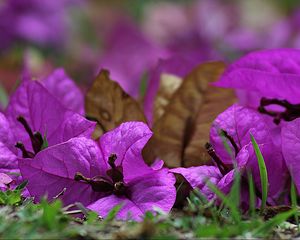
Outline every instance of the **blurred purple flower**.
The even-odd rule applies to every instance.
[[[266,47],[271,48],[290,47],[295,48],[299,48],[300,46],[300,10],[295,8],[295,12],[292,13],[285,17],[280,19],[272,25],[270,29],[267,33],[267,36],[266,36],[269,40]]]
[[[110,34],[107,38],[105,47],[105,51],[101,57],[100,68],[104,68],[110,71],[112,79],[118,82],[127,93],[135,97],[139,95],[140,82],[144,74],[156,64],[158,58],[167,56],[168,52],[160,48],[144,36],[142,32],[129,20],[122,19],[115,24]]]
[[[69,28],[68,26],[69,22],[67,10],[68,11],[69,6],[80,3],[78,0],[70,1],[71,0],[47,1],[47,2],[36,0],[8,0],[1,3],[0,8],[0,14],[1,20],[0,24],[1,36],[1,43],[0,47],[7,47],[12,44],[16,40],[20,40],[29,42],[43,46],[49,45],[56,46],[60,46],[64,44],[66,39]]]
[[[143,31],[154,41],[175,55],[180,55],[185,58],[188,58],[197,62],[221,57],[216,52],[213,47],[214,42],[211,36],[214,23],[219,27],[214,30],[214,34],[218,33],[222,34],[221,28],[226,21],[222,18],[218,18],[221,14],[222,11],[218,12],[212,19],[211,16],[215,11],[213,13],[202,7],[198,8],[200,4],[192,4],[191,9],[188,6],[174,3],[160,2],[162,3],[155,3],[147,7],[143,27]],[[211,2],[205,1],[201,1],[204,5]],[[210,14],[209,21],[205,18]],[[205,10],[201,12],[197,10]],[[213,21],[217,19],[217,23]]]
[[[223,59],[220,53],[214,50],[212,43],[207,40],[202,38],[199,33],[194,30],[189,31],[187,30],[180,34],[177,38],[172,38],[166,47],[172,54],[176,56],[179,55],[194,62],[199,64],[201,62],[205,60],[207,61],[210,60]]]
[[[210,179],[217,187],[225,193],[229,192],[234,179],[233,161],[236,161],[238,168],[244,176],[245,170],[251,170],[254,178],[254,182],[257,190],[260,191],[261,187],[260,180],[260,175],[256,157],[250,138],[251,133],[258,143],[264,157],[268,173],[269,187],[269,202],[272,204],[276,203],[278,195],[283,191],[288,179],[288,172],[280,148],[276,148],[272,141],[272,134],[262,115],[253,110],[238,105],[234,105],[222,113],[221,113],[213,123],[210,134],[211,145],[207,144],[208,152],[212,157],[215,167],[211,166],[203,166],[186,169],[182,168],[171,170],[173,172],[182,174],[187,180],[193,188],[197,187],[210,199],[214,196],[206,185],[206,179]],[[229,153],[224,144],[224,140],[221,135],[225,138],[231,151]]]
[[[210,42],[224,41],[224,37],[233,29],[235,29],[240,19],[240,14],[237,5],[233,4],[229,4],[228,2],[211,0],[204,0],[200,1],[197,1],[194,7],[193,12],[194,15],[192,19],[195,25],[197,30],[202,37],[203,38]]]
[[[121,125],[117,128],[103,135],[100,139],[98,146],[94,141],[83,138],[74,138],[62,144],[47,149],[37,154],[33,161],[26,159],[20,161],[20,167],[23,178],[29,180],[28,189],[32,196],[35,196],[37,201],[46,194],[50,200],[56,196],[65,188],[64,194],[60,197],[66,205],[72,203],[80,201],[90,209],[95,211],[105,217],[112,208],[117,205],[123,205],[117,217],[123,219],[131,218],[139,221],[146,211],[153,211],[156,206],[164,211],[169,212],[174,203],[176,195],[176,190],[174,186],[175,180],[173,174],[168,173],[168,169],[159,169],[155,170],[147,166],[144,162],[141,153],[144,146],[151,136],[153,134],[145,124],[137,122],[128,122]]]
[[[187,59],[190,63],[194,65],[204,60],[212,59],[218,56],[212,49],[208,42],[201,39],[199,35],[194,31],[186,30],[178,36],[170,38],[166,44],[160,47],[153,42],[143,34],[141,30],[131,22],[127,20],[123,20],[116,23],[107,40],[107,45],[100,64],[101,68],[106,68],[110,70],[113,79],[119,82],[124,89],[132,96],[137,97],[139,93],[139,88],[143,75],[152,71],[158,60],[169,56]]]

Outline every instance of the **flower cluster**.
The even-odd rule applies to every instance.
[[[247,170],[253,173],[258,200],[261,195],[261,187],[259,170],[253,147],[250,140],[250,133],[254,136],[261,150],[267,168],[269,185],[268,204],[273,206],[289,202],[289,189],[292,178],[299,192],[300,188],[300,182],[298,174],[298,162],[299,154],[297,146],[299,145],[299,112],[299,93],[300,89],[299,73],[300,51],[292,49],[279,49],[254,52],[247,55],[230,65],[219,80],[214,84],[217,86],[235,89],[239,98],[239,104],[234,105],[219,115],[212,125],[210,133],[210,142],[207,146],[208,152],[211,156],[215,166],[201,166],[188,169],[180,168],[171,170],[184,176],[194,188],[198,188],[210,199],[215,197],[206,184],[207,179],[216,184],[223,192],[228,193],[233,182],[234,177],[233,166],[235,160],[238,168],[242,174],[242,184],[247,184]],[[243,193],[244,189],[248,189],[247,185],[242,188],[242,200],[246,205],[248,201],[247,192]],[[227,150],[224,144],[224,137],[231,150]]]
[[[129,218],[139,220],[144,213],[159,208],[166,212],[170,211],[175,201],[176,193],[174,176],[160,164],[150,167],[144,163],[141,153],[142,149],[152,134],[149,128],[144,123],[136,122],[127,122],[102,136],[98,142],[90,139],[95,127],[95,123],[85,119],[80,113],[83,113],[82,105],[69,101],[72,96],[77,100],[82,98],[78,95],[74,97],[79,91],[62,70],[57,70],[46,79],[39,81],[33,81],[25,78],[19,87],[11,97],[9,104],[4,113],[0,113],[0,146],[1,190],[13,182],[21,179],[12,179],[7,174],[14,172],[20,172],[23,179],[29,180],[27,188],[30,195],[35,197],[35,201],[39,201],[42,196],[47,196],[49,200],[60,197],[65,204],[80,202],[89,208],[104,216],[117,204],[123,206],[117,217],[124,219]]]
[[[215,85],[237,89],[240,102],[233,105],[223,112],[213,121],[210,131],[210,138],[206,143],[207,154],[211,157],[212,166],[195,166],[188,168],[181,167],[170,169],[164,167],[163,161],[157,159],[151,166],[146,164],[142,155],[142,150],[153,134],[146,123],[132,121],[123,123],[114,129],[105,133],[97,140],[91,138],[97,124],[84,117],[84,98],[80,91],[62,69],[58,69],[45,79],[34,81],[26,76],[11,98],[5,111],[0,114],[0,188],[5,191],[12,184],[21,181],[20,177],[14,177],[11,173],[20,173],[22,180],[28,180],[27,192],[38,202],[46,195],[49,201],[60,198],[66,206],[78,201],[104,218],[114,206],[121,205],[121,209],[118,213],[118,218],[140,220],[145,212],[160,209],[168,213],[172,208],[176,200],[175,174],[181,174],[192,187],[200,190],[210,201],[217,197],[208,185],[208,181],[214,184],[225,194],[229,192],[235,179],[235,170],[241,172],[242,191],[241,202],[242,206],[247,207],[248,201],[248,183],[247,172],[252,172],[258,205],[262,196],[259,167],[250,136],[254,136],[264,158],[268,174],[269,187],[267,205],[278,205],[289,201],[287,190],[293,180],[300,191],[300,179],[298,175],[298,148],[300,136],[299,76],[300,70],[300,50],[283,49],[257,52],[247,55],[229,66]],[[186,75],[192,68],[189,61],[171,60],[161,61],[153,76],[153,82],[150,86],[144,110],[150,122],[154,95],[158,87],[158,75],[166,71],[181,77]]]

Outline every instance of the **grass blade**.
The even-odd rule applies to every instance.
[[[260,172],[261,188],[262,199],[261,206],[261,211],[265,208],[267,200],[268,190],[268,175],[264,159],[257,143],[252,134],[250,134],[251,136],[251,141],[255,151],[256,156],[258,161],[259,171]]]
[[[260,237],[267,236],[267,234],[271,231],[278,225],[282,223],[292,216],[297,213],[297,209],[292,209],[292,210],[285,212],[279,214],[274,217],[268,221],[264,223],[261,227],[257,228],[254,232],[254,236]]]
[[[249,194],[249,206],[250,216],[254,217],[255,215],[255,207],[256,199],[254,183],[252,174],[249,170],[247,173],[248,178]]]
[[[293,209],[297,209],[297,191],[293,180],[291,183],[290,197],[291,195],[291,204]],[[299,218],[297,212],[295,215],[295,220],[297,224],[298,227],[299,225]]]
[[[105,225],[107,224],[115,219],[118,213],[121,209],[123,207],[121,203],[120,205],[117,205],[112,208],[103,221],[104,226]]]
[[[240,172],[236,169],[234,171],[234,182],[231,188],[231,190],[229,194],[229,198],[232,203],[238,208],[240,204],[240,194],[241,180],[241,176]]]

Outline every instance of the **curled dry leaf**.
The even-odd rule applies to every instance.
[[[129,121],[139,121],[146,122],[145,117],[140,107],[138,102],[131,97],[121,88],[119,84],[111,80],[109,76],[109,72],[106,70],[102,70],[96,78],[91,87],[88,91],[85,98],[85,108],[87,119],[94,120],[98,123],[95,131],[92,138],[96,139],[99,138],[102,134],[108,131],[113,129],[121,124],[121,123]]]
[[[219,113],[223,111],[234,102],[235,98],[233,92],[229,90],[213,87],[210,83],[215,82],[224,71],[225,65],[221,62],[211,62],[202,64],[197,67],[183,80],[181,84],[171,97],[166,92],[166,98],[169,103],[165,103],[161,111],[165,112],[154,122],[153,130],[154,135],[144,150],[144,156],[147,162],[151,163],[157,158],[163,159],[168,167],[181,167],[197,166],[207,164],[210,160],[204,147],[209,138],[209,131],[211,123]],[[157,92],[162,95],[162,88]]]

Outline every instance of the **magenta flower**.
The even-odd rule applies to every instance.
[[[37,0],[28,0],[24,1],[20,0],[7,0],[0,5],[0,17],[4,20],[0,22],[0,27],[2,34],[0,48],[8,47],[18,40],[31,43],[42,46],[52,46],[61,47],[66,42],[68,35],[70,17],[68,11],[72,5],[78,5],[79,1],[75,0],[74,1],[64,0],[58,1],[56,0],[45,3],[43,3]]]
[[[75,112],[80,114],[84,114],[84,97],[80,89],[76,85],[74,81],[67,75],[63,68],[59,68],[55,70],[49,75],[45,78],[41,79],[40,81],[45,88],[54,96],[59,100],[64,107],[69,109]],[[31,77],[26,68],[25,71],[25,76],[23,76],[23,81],[30,81]]]
[[[215,167],[204,166],[187,169],[176,169],[172,171],[182,174],[192,186],[200,188],[208,198],[211,198],[211,193],[207,188],[205,184],[206,177],[213,182],[220,189],[225,193],[229,192],[234,179],[233,161],[235,160],[238,168],[243,174],[244,181],[247,181],[245,170],[251,170],[254,178],[254,182],[259,193],[261,188],[259,170],[255,153],[252,146],[250,138],[251,133],[258,143],[264,157],[268,172],[269,188],[269,203],[275,203],[279,194],[283,191],[288,179],[288,175],[285,163],[282,156],[281,149],[276,147],[273,142],[270,128],[265,121],[263,116],[253,110],[238,105],[234,105],[222,113],[221,113],[213,123],[210,135],[211,144],[207,145],[208,152],[213,160]],[[224,136],[231,150],[230,154],[226,149],[221,134]]]
[[[72,138],[81,136],[90,137],[96,125],[92,122],[87,120],[80,115],[64,108],[57,99],[50,94],[39,82],[31,81],[22,83],[11,98],[8,106],[6,110],[6,116],[0,115],[1,128],[0,133],[0,142],[1,150],[5,153],[1,157],[1,168],[16,167],[16,155],[18,155],[15,146],[21,150],[23,157],[31,158],[46,147],[64,142]]]
[[[50,200],[61,193],[60,197],[65,205],[76,202],[81,202],[90,209],[95,211],[105,217],[110,210],[115,206],[121,204],[122,208],[118,214],[118,218],[122,219],[131,218],[139,221],[146,211],[153,211],[156,206],[164,211],[169,212],[175,202],[176,192],[174,185],[175,181],[173,174],[168,173],[168,169],[154,169],[146,165],[143,160],[141,153],[142,149],[151,136],[153,134],[145,124],[138,122],[129,122],[121,125],[117,128],[103,135],[99,141],[99,146],[94,141],[84,138],[73,138],[66,142],[46,149],[38,153],[32,161],[25,159],[20,160],[19,165],[23,178],[29,180],[28,187],[29,192],[38,202],[42,196],[47,195]]]
[[[281,18],[275,22],[274,23],[269,30],[267,37],[269,39],[267,47],[273,48],[284,47],[282,46],[289,47],[299,49],[300,43],[300,34],[299,30],[300,22],[300,12],[298,8],[295,8],[293,13],[290,14]]]
[[[143,74],[147,73],[156,63],[160,57],[164,57],[168,55],[166,51],[160,48],[144,36],[142,32],[130,21],[123,19],[117,22],[107,40],[107,45],[100,64],[100,68],[109,69],[113,80],[117,81],[127,93],[138,98],[140,82],[142,80]]]
[[[237,89],[241,104],[248,106],[257,108],[260,104],[260,100],[263,98],[270,98],[283,99],[293,104],[300,103],[300,50],[292,49],[279,49],[277,50],[267,50],[250,53],[230,65],[221,78],[215,85],[220,87],[233,88]]]
[[[143,30],[150,38],[157,42],[166,49],[173,55],[179,55],[197,63],[205,60],[220,59],[220,54],[215,49],[214,43],[215,43],[217,36],[224,36],[224,31],[231,19],[224,19],[224,8],[220,7],[221,4],[211,4],[211,1],[198,1],[190,6],[179,4],[172,2],[156,2],[155,4],[149,5],[145,13],[145,16]]]

